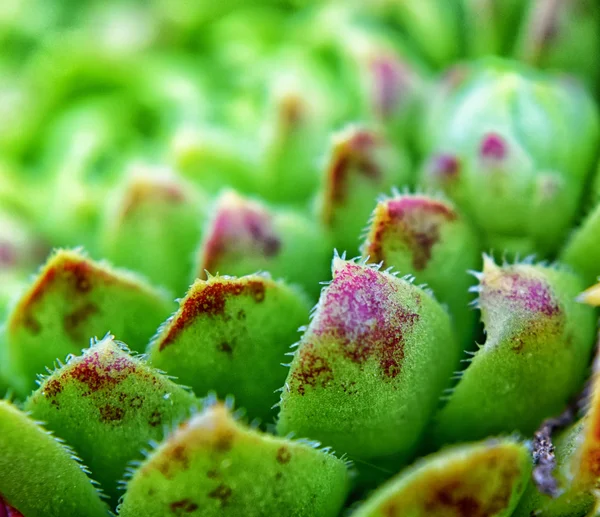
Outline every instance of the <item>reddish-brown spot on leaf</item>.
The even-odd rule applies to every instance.
[[[493,513],[487,512],[481,507],[481,503],[462,486],[460,481],[451,481],[436,487],[432,491],[429,498],[425,503],[424,510],[429,513],[440,515],[444,512],[461,517],[481,517],[493,515]]]
[[[248,281],[247,283],[249,291],[254,300],[258,303],[262,302],[265,297],[265,286],[263,282],[255,281]]]
[[[206,283],[191,293],[183,302],[179,311],[169,325],[167,333],[160,342],[159,351],[163,350],[174,342],[178,334],[193,322],[195,318],[199,316],[215,317],[224,315],[227,298],[249,293],[258,304],[265,299],[265,285],[262,281],[238,279],[240,280],[228,279],[228,280]]]
[[[512,343],[511,350],[518,354],[521,353],[524,347],[524,341],[522,337],[516,336],[516,337],[512,339]]]
[[[393,116],[397,111],[402,102],[406,92],[410,85],[410,77],[409,72],[404,64],[391,56],[377,56],[371,63],[370,69],[374,80],[374,96],[373,103],[378,116],[385,120]]]
[[[129,403],[130,407],[134,409],[138,409],[142,407],[144,401],[143,397],[139,395],[136,395],[132,397]]]
[[[187,470],[189,467],[189,460],[187,451],[185,446],[181,444],[173,444],[166,451],[165,458],[158,463],[156,467],[166,479],[171,479],[175,471],[182,470]]]
[[[231,431],[224,429],[220,429],[215,438],[214,446],[216,450],[223,453],[228,451],[232,448],[234,439],[234,435]]]
[[[454,221],[457,217],[455,212],[443,202],[425,197],[418,196],[406,196],[389,200],[377,210],[374,231],[370,239],[367,251],[374,263],[386,260],[386,248],[400,242],[409,248],[412,254],[413,267],[417,270],[421,270],[426,267],[432,255],[432,248],[439,240],[441,227],[448,222]]]
[[[135,364],[129,357],[117,355],[114,355],[110,361],[103,363],[97,353],[91,352],[80,358],[65,374],[86,385],[90,393],[113,387],[124,380],[136,370]]]
[[[333,380],[333,372],[328,362],[325,358],[318,355],[313,344],[304,343],[300,351],[300,361],[297,368],[293,372],[292,377],[299,393],[304,396],[306,390],[306,386],[314,387],[318,385],[323,387]]]
[[[162,415],[160,411],[156,410],[154,410],[151,414],[149,418],[148,423],[151,427],[156,427],[160,425],[162,421]]]
[[[299,350],[298,362],[292,374],[290,386],[301,394],[305,394],[305,386],[325,386],[334,379],[330,361],[337,354],[361,366],[372,358],[378,362],[384,377],[393,379],[401,372],[404,355],[404,334],[410,331],[419,319],[419,315],[406,307],[396,298],[398,286],[393,278],[370,268],[351,263],[344,263],[334,274],[334,278],[321,297],[319,308]],[[316,342],[323,343],[316,347]]]
[[[226,506],[229,502],[229,500],[232,495],[232,489],[228,486],[224,484],[221,484],[215,488],[215,489],[208,493],[208,497],[213,499],[217,499],[220,503],[221,507]]]
[[[600,448],[588,448],[585,452],[585,456],[581,460],[585,471],[595,478],[600,477]]]
[[[459,178],[461,166],[457,157],[450,154],[441,153],[435,155],[428,161],[426,170],[428,175],[433,179],[435,183],[440,185],[443,187],[451,184]]]
[[[485,135],[481,143],[480,152],[481,157],[487,160],[499,161],[505,158],[508,152],[508,145],[503,137],[495,133],[490,133]]]
[[[80,300],[91,291],[94,284],[105,286],[112,284],[118,281],[116,276],[87,260],[74,256],[63,256],[55,259],[54,263],[47,267],[35,283],[31,290],[19,303],[9,324],[10,330],[15,330],[22,324],[36,335],[41,329],[37,319],[38,305],[46,295],[64,291],[64,296],[69,297],[74,301]],[[65,326],[70,328],[71,321],[64,320]]]
[[[75,342],[83,342],[86,338],[90,338],[85,333],[83,326],[86,324],[88,319],[95,314],[99,313],[99,309],[97,305],[91,302],[88,302],[79,308],[71,312],[64,315],[63,320],[63,328],[66,334]]]
[[[117,422],[122,420],[125,414],[125,409],[110,404],[106,404],[106,405],[99,407],[100,416],[100,420],[104,423],[110,423]]]
[[[379,137],[368,131],[359,129],[346,136],[345,140],[338,142],[335,147],[330,161],[328,165],[325,207],[323,217],[325,224],[332,224],[334,215],[334,207],[343,203],[347,195],[350,172],[354,172],[371,180],[375,183],[380,180],[381,174],[380,165],[376,162],[375,151],[382,143]]]
[[[277,451],[277,453],[276,458],[278,463],[282,464],[286,464],[290,461],[292,456],[291,453],[287,447],[283,446],[281,446]]]
[[[223,341],[217,346],[218,350],[225,353],[230,356],[232,355],[233,351],[233,349],[231,345],[227,342]]]
[[[480,297],[482,304],[488,303],[492,304],[497,300],[507,300],[520,306],[531,314],[541,314],[549,317],[560,316],[563,312],[547,282],[542,279],[527,276],[523,273],[502,271],[500,278],[494,273],[489,281],[484,275],[482,282],[482,289]]]
[[[316,334],[330,336],[335,339],[344,356],[357,363],[362,364],[373,356],[377,356],[385,375],[393,378],[398,374],[404,354],[403,347],[404,338],[403,333],[411,328],[418,321],[419,316],[391,298],[395,292],[390,279],[377,271],[347,262],[343,267],[335,273],[334,279],[328,288],[323,307],[319,315],[319,326],[316,330]],[[344,306],[344,311],[337,310]]]
[[[183,515],[187,513],[192,513],[198,509],[198,505],[189,499],[184,499],[177,501],[170,503],[170,509],[173,514],[178,515]]]
[[[85,261],[64,261],[64,271],[70,275],[70,280],[75,291],[82,294],[89,292],[92,286],[92,279],[94,275],[95,269],[91,264]]]
[[[179,463],[185,471],[189,466],[189,460],[187,454],[186,448],[182,445],[176,445],[171,452],[171,456],[173,460]]]
[[[289,92],[280,99],[278,112],[279,126],[282,131],[292,132],[297,130],[303,123],[305,119],[307,110],[302,98],[293,92]]]
[[[43,392],[45,396],[50,402],[50,403],[58,408],[59,404],[56,398],[63,390],[63,386],[61,382],[57,379],[48,379],[43,386]]]
[[[201,264],[199,268],[199,276],[203,277],[205,271],[215,272],[219,270],[219,265],[224,257],[231,260],[249,255],[262,255],[267,258],[275,257],[281,250],[281,240],[275,229],[272,215],[262,206],[252,201],[230,196],[224,199],[222,205],[217,208],[217,212],[207,239],[203,246]]]

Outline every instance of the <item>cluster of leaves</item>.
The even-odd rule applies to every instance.
[[[0,145],[0,392],[0,484],[0,514],[29,517],[60,515],[180,515],[401,516],[582,516],[595,510],[600,469],[600,380],[595,369],[582,410],[563,413],[588,379],[596,326],[594,311],[576,298],[600,271],[600,173],[595,172],[600,145],[600,121],[594,96],[599,72],[592,48],[600,47],[600,10],[594,2],[427,0],[326,3],[234,0],[190,3],[183,0],[65,2],[10,0],[0,10]],[[517,258],[532,254],[553,263]],[[594,289],[583,297],[596,304]]]

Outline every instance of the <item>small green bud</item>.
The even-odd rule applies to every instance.
[[[434,434],[438,442],[445,442],[477,439],[498,433],[518,431],[527,434],[532,433],[545,418],[559,413],[570,398],[581,388],[594,341],[594,311],[576,302],[575,298],[581,290],[581,280],[570,272],[556,268],[527,264],[497,266],[489,257],[485,257],[483,271],[479,278],[479,305],[486,332],[486,341],[474,355],[437,417]]]
[[[279,366],[291,344],[297,340],[297,328],[308,320],[309,308],[303,296],[281,282],[276,282],[263,274],[238,278],[224,277],[211,277],[207,281],[197,280],[192,286],[174,316],[168,320],[151,343],[147,352],[152,365],[175,376],[183,383],[191,386],[200,397],[214,389],[221,399],[234,394],[238,406],[246,409],[250,416],[266,419],[272,415],[271,407],[277,402],[276,390],[284,383],[286,370]]]
[[[348,490],[348,475],[345,463],[329,453],[317,450],[304,443],[291,441],[263,434],[238,424],[224,406],[219,404],[209,407],[180,426],[155,449],[133,474],[129,481],[119,513],[123,517],[139,516],[158,517],[175,514],[201,514],[207,516],[256,517],[282,515],[298,517],[308,516],[334,517],[339,514]]]
[[[409,160],[403,149],[391,144],[383,134],[358,126],[352,126],[334,135],[318,201],[319,218],[330,233],[335,247],[352,255],[358,250],[360,235],[379,195],[395,186],[400,186],[410,183],[411,178]]]
[[[414,454],[424,430],[459,359],[459,350],[454,338],[449,317],[431,295],[407,281],[373,267],[346,261],[336,257],[332,266],[333,281],[323,290],[312,320],[301,340],[281,395],[278,432],[283,435],[291,432],[330,444],[339,451],[361,459],[394,458],[396,465]]]
[[[421,183],[427,188],[444,190],[483,233],[484,247],[516,254],[540,253],[544,256],[556,251],[577,216],[586,181],[593,166],[600,133],[600,126],[595,106],[589,94],[574,82],[547,76],[512,63],[493,60],[473,65],[457,87],[438,97],[443,101],[433,103],[434,117],[425,122],[425,134],[429,133],[428,156],[421,172]]]
[[[0,399],[0,473],[0,515],[3,515],[3,505],[7,504],[15,508],[26,517],[62,517],[68,515],[83,515],[91,517],[107,517],[108,509],[99,497],[99,493],[85,473],[86,469],[81,465],[68,448],[63,445],[47,431],[10,403]]]
[[[177,293],[184,293],[189,285],[189,274],[193,268],[194,252],[200,239],[203,217],[207,202],[203,195],[192,186],[180,180],[168,171],[154,170],[145,168],[134,172],[122,188],[114,205],[109,205],[110,210],[103,228],[103,255],[116,265],[140,272],[155,284],[167,287]]]
[[[6,342],[12,370],[22,378],[22,386],[16,388],[20,394],[25,395],[35,386],[36,375],[51,367],[57,359],[62,361],[69,353],[78,353],[91,337],[104,335],[110,331],[122,336],[136,351],[142,351],[158,325],[172,311],[172,306],[165,294],[156,290],[136,276],[125,272],[114,270],[105,264],[92,261],[77,251],[59,250],[51,256],[36,278],[8,314],[6,325]]]
[[[377,263],[383,262],[383,267],[391,267],[400,272],[414,274],[417,283],[426,283],[433,290],[440,302],[448,304],[460,344],[466,349],[472,348],[476,323],[476,314],[469,305],[470,297],[469,288],[472,283],[468,271],[477,268],[480,262],[479,246],[477,237],[467,221],[457,211],[452,203],[421,195],[397,195],[380,201],[374,210],[362,252],[364,258],[369,257],[370,262]]]
[[[127,350],[113,340],[112,336],[107,336],[84,351],[81,356],[71,356],[66,364],[41,381],[40,387],[27,400],[24,407],[35,418],[45,422],[48,428],[75,449],[112,500],[114,506],[118,500],[117,481],[123,478],[129,461],[142,459],[141,452],[150,440],[162,440],[164,428],[185,417],[196,401],[193,395],[138,359],[130,356]]]
[[[242,197],[232,191],[226,191],[217,200],[213,212],[213,217],[205,231],[198,255],[196,277],[206,278],[206,272],[238,276],[251,274],[259,270],[269,271],[274,278],[282,278],[290,283],[296,283],[302,285],[310,295],[316,296],[320,289],[319,282],[327,278],[327,262],[330,251],[329,243],[318,225],[299,213],[291,210],[271,209],[257,201]]]
[[[446,449],[423,459],[382,486],[353,514],[357,517],[436,517],[462,516],[467,517],[483,516],[506,517],[510,516],[523,492],[531,471],[531,462],[528,447],[511,439],[504,438]]]

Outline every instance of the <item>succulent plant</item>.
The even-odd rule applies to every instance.
[[[306,322],[309,310],[304,296],[281,282],[276,282],[266,275],[257,274],[238,278],[224,277],[211,277],[207,280],[197,280],[180,303],[180,308],[160,329],[147,349],[148,359],[152,365],[172,374],[199,394],[215,391],[222,398],[232,394],[250,416],[268,419],[277,400],[276,392],[284,382],[286,374],[285,369],[279,366],[289,348],[289,344],[295,341],[298,328]]]
[[[250,274],[260,270],[269,271],[272,275],[303,286],[311,295],[320,290],[318,283],[326,277],[327,260],[330,252],[328,237],[321,227],[303,214],[293,209],[279,210],[275,208],[271,210],[261,202],[242,197],[232,191],[226,191],[217,199],[197,253],[196,276],[200,278],[206,278],[208,274],[220,273],[238,275]]]
[[[559,414],[569,401],[581,389],[585,379],[594,340],[594,312],[574,300],[584,285],[576,275],[563,269],[525,263],[498,266],[487,256],[484,261],[483,271],[479,275],[478,304],[486,331],[486,340],[473,355],[466,368],[459,375],[459,380],[448,395],[448,401],[436,417],[434,436],[440,442],[478,439],[503,432],[519,431],[525,434],[532,434],[545,417]]]
[[[155,284],[164,286],[177,293],[184,292],[191,282],[191,275],[196,245],[201,235],[204,215],[208,202],[202,192],[191,185],[184,182],[169,170],[146,171],[146,167],[140,166],[133,170],[130,177],[117,194],[119,198],[111,212],[105,216],[100,247],[105,257],[118,266],[141,272]],[[156,246],[157,241],[161,243],[160,247]]]
[[[334,135],[318,200],[319,217],[323,225],[329,232],[335,248],[354,254],[358,250],[360,234],[379,194],[398,184],[405,184],[411,181],[408,158],[405,152],[388,141],[385,134],[356,126],[347,128],[343,131]]]
[[[22,395],[26,395],[33,387],[37,375],[52,367],[56,360],[63,360],[69,354],[78,352],[90,338],[111,331],[126,339],[133,349],[142,351],[158,325],[171,311],[171,304],[167,296],[130,273],[120,272],[102,264],[90,260],[77,251],[60,250],[53,254],[33,282],[12,307],[6,319],[5,337],[3,341],[13,374],[20,382],[12,387]]]
[[[453,447],[426,458],[388,482],[376,491],[354,514],[359,517],[400,517],[404,515],[427,516],[463,515],[468,516],[482,515],[509,516],[515,508],[527,484],[531,471],[530,452],[525,445],[514,440],[505,438]]]
[[[2,474],[0,481],[0,508],[4,514],[31,516],[88,515],[92,517],[107,516],[108,509],[102,501],[93,483],[86,475],[87,471],[79,462],[77,457],[60,441],[42,428],[33,420],[7,401],[0,401],[0,443],[2,453],[0,463]]]
[[[6,0],[0,2],[0,517],[91,516],[295,516],[586,517],[600,513],[598,431],[600,400],[598,356],[590,369],[600,288],[592,285],[600,274],[598,238],[600,124],[597,49],[600,36],[598,0],[376,0],[365,2],[286,0],[191,2],[187,0],[108,1]]]
[[[384,267],[391,267],[398,271],[411,271],[417,282],[424,282],[435,292],[440,301],[448,304],[456,332],[465,350],[473,347],[476,315],[470,306],[470,293],[471,279],[468,272],[477,269],[480,261],[478,237],[468,222],[449,202],[422,195],[398,195],[379,201],[373,213],[365,242],[362,249],[363,256],[373,263],[382,263]]]
[[[337,515],[344,501],[348,487],[348,476],[346,464],[329,453],[313,449],[309,444],[263,435],[236,422],[223,405],[217,405],[208,408],[180,425],[162,444],[152,451],[127,482],[127,490],[120,509],[120,516],[136,515],[161,516],[170,514],[237,515],[259,516],[283,514],[293,516],[321,515],[327,517]]]
[[[597,110],[587,92],[574,81],[560,79],[504,62],[494,61],[473,66],[459,73],[458,84],[444,84],[424,125],[424,150],[428,156],[421,173],[421,182],[430,188],[443,190],[474,222],[483,233],[485,247],[520,254],[538,253],[545,256],[556,251],[575,221],[585,185],[594,166],[600,132]]]
[[[43,380],[37,390],[33,392],[24,404],[24,408],[36,419],[44,422],[47,428],[66,440],[94,473],[96,479],[115,504],[118,499],[117,480],[122,479],[127,465],[130,461],[141,458],[141,451],[149,441],[162,439],[164,427],[181,420],[195,403],[195,397],[178,385],[132,356],[109,336],[85,350],[82,356],[71,356],[67,362]]]
[[[333,280],[323,291],[310,324],[303,335],[291,364],[287,380],[281,394],[280,411],[277,427],[279,433],[313,437],[354,458],[372,461],[380,460],[399,465],[414,454],[443,389],[447,387],[449,377],[458,364],[459,352],[451,327],[449,317],[429,293],[394,275],[363,264],[350,262],[335,256],[332,266]]]

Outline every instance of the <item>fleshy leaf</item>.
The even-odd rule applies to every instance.
[[[301,284],[310,294],[316,295],[320,289],[319,282],[327,277],[327,262],[330,249],[328,242],[319,226],[297,212],[271,209],[260,203],[240,196],[231,190],[221,195],[216,204],[213,217],[204,235],[198,254],[197,278],[206,278],[206,272],[238,276],[252,274],[259,270],[269,271],[275,278],[282,278],[291,283]]]
[[[159,323],[164,320],[171,311],[171,304],[165,294],[155,289],[136,277],[93,261],[76,251],[59,250],[51,256],[32,284],[19,300],[10,313],[7,320],[6,337],[9,358],[13,370],[22,377],[22,385],[18,390],[24,395],[35,386],[36,375],[44,372],[46,367],[51,368],[55,360],[63,360],[68,354],[80,351],[95,336],[103,336],[109,331],[119,335],[137,351],[143,350]]]
[[[485,248],[505,251],[512,255],[536,253],[543,257],[556,252],[577,216],[587,179],[593,168],[600,134],[599,118],[591,95],[575,81],[544,74],[513,62],[490,59],[467,66],[458,86],[448,85],[448,76],[430,106],[431,113],[425,117],[423,140],[427,155],[421,173],[421,183],[424,187],[445,192],[472,221],[481,234]]]
[[[589,49],[600,47],[600,13],[596,0],[579,0],[571,2],[535,0],[525,3],[527,9],[514,53],[518,59],[534,64],[535,66],[557,70],[564,70],[585,80],[593,87],[597,86],[599,75],[596,57]]]
[[[437,404],[439,398],[458,362],[459,350],[453,335],[448,315],[429,294],[405,280],[367,266],[345,261],[336,257],[332,265],[333,280],[323,291],[312,320],[301,340],[282,393],[278,432],[284,435],[290,432],[329,444],[339,451],[361,459],[385,458],[397,464],[414,453],[426,425]]]
[[[405,150],[391,143],[383,133],[358,126],[350,126],[333,136],[331,148],[327,161],[317,207],[320,220],[330,233],[335,247],[354,256],[360,244],[360,235],[375,205],[379,195],[394,186],[402,186],[411,183],[410,167]]]
[[[269,515],[312,516],[335,517],[342,507],[348,488],[348,475],[345,463],[331,454],[317,450],[303,443],[274,437],[249,429],[236,422],[224,406],[219,404],[210,407],[181,425],[162,443],[157,447],[132,475],[127,487],[119,515],[123,517],[137,516],[160,517],[167,515],[258,517]]]
[[[101,500],[98,492],[78,462],[73,458],[71,453],[48,432],[9,402],[0,399],[0,473],[0,515],[4,503],[13,507],[27,517],[62,517],[68,515],[83,515],[91,517],[107,517],[108,509]]]
[[[114,207],[113,205],[103,230],[103,248],[105,256],[117,266],[128,268],[143,274],[155,284],[165,286],[179,294],[183,294],[189,285],[189,275],[193,267],[194,253],[200,238],[206,201],[201,193],[192,186],[178,179],[175,175],[165,171],[151,171],[142,170],[135,173],[125,184]]]
[[[574,230],[561,251],[560,257],[560,261],[568,265],[580,274],[585,281],[590,283],[594,281],[600,272],[599,261],[600,263],[600,243],[598,239],[598,235],[600,231],[600,203],[591,210],[591,211],[582,222],[580,226]]]
[[[357,517],[448,517],[509,517],[524,490],[531,471],[531,460],[527,446],[510,439],[500,439],[450,448],[423,459],[382,486],[353,514]]]
[[[594,314],[592,309],[576,302],[575,298],[581,289],[581,279],[568,271],[540,265],[522,264],[498,266],[489,258],[485,256],[483,272],[480,278],[479,304],[487,335],[485,343],[475,354],[438,417],[435,432],[438,440],[443,442],[476,439],[502,432],[520,431],[526,434],[532,433],[546,418],[560,413],[568,401],[582,386],[594,341]]]
[[[94,477],[116,504],[118,498],[117,481],[123,478],[128,462],[142,458],[141,452],[150,440],[159,440],[163,438],[164,428],[187,416],[189,410],[196,402],[194,395],[185,390],[138,359],[132,357],[108,336],[88,349],[80,356],[72,356],[67,363],[44,380],[38,389],[26,400],[25,407],[35,418],[46,422],[47,427],[72,446],[91,470]]]
[[[237,405],[246,409],[250,416],[266,418],[273,415],[270,409],[278,400],[275,391],[285,381],[286,371],[280,366],[290,345],[297,340],[297,328],[308,320],[309,309],[304,297],[281,282],[276,282],[263,274],[238,278],[224,277],[212,277],[206,281],[197,280],[181,302],[179,310],[161,329],[148,349],[149,360],[155,366],[175,376],[201,396],[214,389],[220,398],[233,394]]]
[[[421,195],[398,195],[379,202],[375,209],[362,250],[363,256],[373,263],[383,262],[383,268],[392,267],[399,272],[415,274],[416,283],[425,283],[431,287],[440,301],[448,304],[459,340],[465,350],[473,347],[476,314],[469,306],[470,296],[469,291],[472,281],[468,271],[478,267],[480,260],[478,240],[473,230],[451,203]]]

